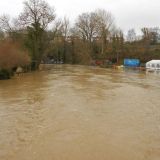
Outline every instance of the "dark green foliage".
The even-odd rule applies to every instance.
[[[0,72],[0,80],[10,79],[11,77],[12,75],[13,77],[13,72],[10,71],[5,69],[1,69]]]
[[[25,43],[27,48],[29,49],[31,58],[32,60],[32,66],[31,64],[32,70],[36,70],[38,67],[41,61],[41,60],[46,48],[45,48],[47,44],[45,43],[47,43],[46,38],[46,33],[43,28],[42,29],[39,23],[35,24],[32,24],[32,26],[27,28],[27,32],[28,32],[26,39],[26,43]]]

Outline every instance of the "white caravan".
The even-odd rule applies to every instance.
[[[146,63],[146,69],[153,70],[160,70],[160,60],[152,60]]]

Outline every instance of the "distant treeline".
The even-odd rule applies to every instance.
[[[160,59],[160,28],[141,28],[142,36],[138,38],[133,28],[128,31],[127,37],[123,34],[122,30],[115,25],[115,21],[113,15],[105,10],[101,9],[98,9],[92,12],[83,13],[77,17],[73,25],[72,26],[68,18],[59,19],[56,16],[55,10],[45,1],[41,0],[29,0],[24,2],[24,8],[17,18],[12,19],[7,15],[2,15],[0,18],[0,70],[4,69],[13,68],[19,66],[25,66],[30,64],[32,70],[36,70],[41,62],[46,62],[52,60],[51,62],[56,61],[74,64],[91,64],[95,60],[108,60],[114,63],[121,64],[124,58],[137,58],[141,60],[142,63],[152,59]],[[12,63],[14,59],[15,63]]]

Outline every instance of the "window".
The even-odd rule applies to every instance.
[[[152,68],[155,68],[155,64],[152,64]]]

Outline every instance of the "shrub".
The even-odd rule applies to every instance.
[[[0,68],[3,69],[10,69],[14,67],[20,66],[24,66],[29,64],[30,63],[30,59],[27,52],[21,48],[19,44],[13,43],[9,41],[4,41],[0,43]]]
[[[10,41],[4,41],[0,42],[0,75],[2,78],[3,80],[3,74],[5,79],[6,79],[10,78],[11,72],[12,74],[12,69],[19,66],[25,66],[29,64],[30,63],[30,59],[28,55],[27,51],[26,51],[20,47],[20,45],[16,43],[14,43]]]

